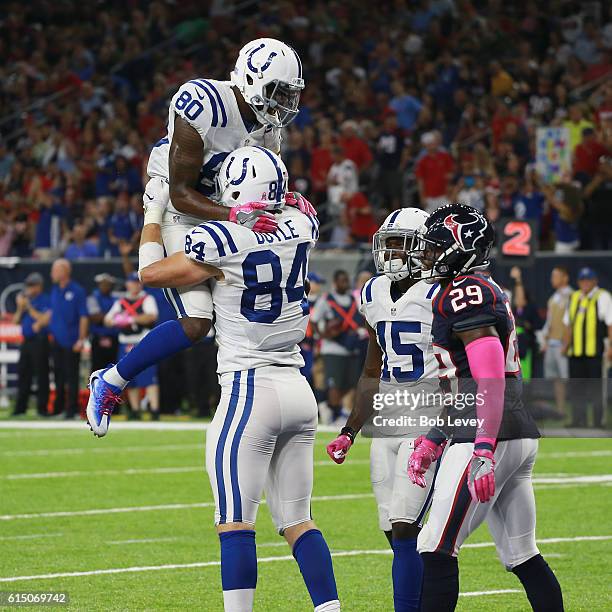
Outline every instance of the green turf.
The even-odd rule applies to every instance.
[[[18,515],[174,504],[210,504],[212,496],[204,470],[204,435],[197,432],[112,431],[106,439],[97,440],[84,431],[0,430],[0,578],[118,568],[218,562],[218,542],[212,526],[213,511],[211,506],[89,515],[14,518]],[[349,460],[341,467],[327,462],[324,447],[331,434],[317,436],[313,515],[333,551],[378,550],[384,553],[337,557],[333,561],[344,610],[392,610],[390,560],[385,539],[377,529],[376,510],[368,479],[368,443],[362,439],[352,450]],[[0,591],[67,591],[71,597],[70,610],[222,610],[219,566],[214,566],[7,582],[0,582]],[[612,536],[611,491],[609,484],[553,485],[537,486],[538,538],[568,538],[580,536]],[[541,548],[562,583],[567,610],[612,610],[608,570],[612,562],[612,540],[541,544]],[[612,474],[612,443],[608,440],[550,440],[542,440],[535,475],[564,476]],[[296,564],[291,559],[260,563],[255,610],[312,610]],[[462,592],[520,588],[519,582],[499,565],[493,547],[462,550],[460,558]],[[529,610],[523,592],[461,598],[458,609],[467,612],[483,610]],[[272,527],[266,506],[261,507],[258,528],[259,558],[284,557],[291,553]],[[317,496],[361,494],[356,500],[316,500]],[[490,541],[488,531],[481,527],[469,542]],[[564,452],[585,453],[599,450],[608,452],[600,456],[563,456]],[[65,472],[61,477],[29,477],[52,472]],[[167,467],[166,473],[145,473]]]

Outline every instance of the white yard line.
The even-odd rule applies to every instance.
[[[155,474],[165,474],[197,472],[205,473],[205,467],[203,464],[198,466],[184,466],[168,467],[146,468],[130,468],[119,470],[84,470],[62,471],[35,473],[17,473],[0,475],[0,479],[13,480],[45,479],[52,478],[81,477],[104,476],[136,475]],[[329,460],[314,461],[315,467],[322,467],[335,466],[336,464]],[[368,464],[370,460],[356,460],[351,462],[351,465],[359,465]]]
[[[24,519],[51,518],[95,515],[150,511],[177,510],[214,507],[214,502],[200,502],[200,503],[148,505],[144,506],[104,508],[70,511],[62,511],[12,514],[0,515],[0,521],[4,521]],[[541,479],[545,482],[540,482],[538,478],[533,479],[534,485],[537,490],[587,486],[598,484],[609,486],[612,482],[612,475],[598,475],[596,476],[586,476],[563,479]],[[358,493],[352,494],[317,496],[312,497],[312,502],[335,501],[341,501],[373,498],[373,493]]]
[[[118,455],[123,453],[158,452],[193,450],[201,450],[203,455],[204,449],[203,440],[200,444],[177,444],[161,445],[139,446],[124,446],[120,447],[110,446],[92,446],[85,448],[80,447],[76,448],[63,448],[47,449],[25,450],[1,451],[0,456],[11,457],[47,456],[60,455],[64,454],[68,455],[98,453],[112,453]]]
[[[72,511],[64,511],[32,513],[0,515],[0,520],[34,519],[41,518],[51,518],[111,514],[135,512],[157,511],[170,510],[177,510],[214,507],[214,502],[201,502],[199,503],[187,503],[151,505],[132,507],[125,507],[103,508]],[[340,501],[362,499],[374,497],[372,493],[359,493],[357,494],[351,494],[328,496],[313,496],[311,502],[330,501]],[[261,503],[265,503],[264,499]]]
[[[63,533],[44,533],[42,534],[31,534],[23,535],[5,536],[1,536],[0,541],[11,540],[21,540],[36,539],[45,538],[60,537],[64,535]]]
[[[578,451],[556,452],[539,452],[537,456],[539,458],[547,459],[568,458],[593,457],[608,456],[612,456],[612,450],[596,450],[592,451]]]
[[[101,569],[85,571],[52,573],[35,575],[0,577],[0,583],[89,576],[128,573],[159,571],[177,569],[189,569],[219,566],[221,561],[210,561],[181,564],[168,564],[153,566],[134,566],[130,567]],[[392,554],[391,549],[374,549],[370,550],[357,550],[332,552],[332,557],[347,557],[371,555],[383,555],[387,556]],[[599,540],[611,540],[612,536],[579,536],[572,538],[556,538],[537,540],[539,544],[546,543],[571,542]],[[522,592],[517,589],[503,589],[499,590],[468,592],[460,595],[467,596],[473,596],[490,595]],[[289,555],[258,558],[258,563],[263,563],[283,561],[293,561],[294,557]],[[479,548],[487,546],[493,546],[493,543],[479,543],[474,545],[465,544],[463,548]]]
[[[158,538],[150,538],[134,539],[120,540],[110,541],[106,544],[113,545],[121,545],[138,544],[153,543],[166,542],[177,541],[182,538],[176,537],[162,537]]]
[[[138,468],[130,468],[122,470],[93,470],[89,471],[85,470],[75,471],[35,473],[24,473],[8,474],[0,477],[0,478],[8,480],[41,479],[73,477],[114,476],[157,474],[167,474],[186,473],[201,472],[203,476],[205,471],[204,466],[178,466],[176,467]]]

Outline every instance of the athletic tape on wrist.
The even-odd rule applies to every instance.
[[[164,255],[163,246],[156,242],[147,242],[140,246],[139,251],[139,272],[143,269],[152,264],[163,259]]]
[[[161,225],[163,215],[165,211],[165,208],[154,207],[150,207],[145,206],[144,218],[143,225],[154,224]]]

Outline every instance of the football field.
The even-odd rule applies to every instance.
[[[94,439],[84,424],[80,429],[0,429],[0,592],[67,592],[71,602],[63,608],[78,610],[222,610],[218,540],[214,532],[212,495],[204,468],[204,430],[112,429],[107,439]],[[541,441],[534,482],[538,507],[538,538],[541,550],[561,581],[567,610],[612,610],[610,583],[612,560],[612,441],[604,439],[549,439]],[[378,531],[376,509],[369,482],[368,441],[360,438],[343,466],[334,465],[326,456],[325,445],[334,435],[319,432],[315,454],[315,485],[311,513],[330,544],[343,610],[392,610],[390,549],[384,536]],[[460,555],[460,611],[530,609],[517,579],[500,566],[485,526],[474,534]],[[261,506],[257,528],[259,571],[255,610],[311,611],[312,607],[298,570],[285,541],[274,532],[266,505]]]

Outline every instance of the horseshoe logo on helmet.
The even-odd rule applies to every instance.
[[[266,62],[260,66],[257,67],[253,65],[252,60],[253,55],[265,47],[265,43],[261,43],[259,46],[249,52],[247,56],[247,66],[252,72],[257,73],[264,72],[270,65],[273,58],[278,55],[275,51],[270,53]]]
[[[228,182],[232,185],[238,185],[242,183],[245,179],[247,175],[247,165],[250,158],[243,159],[241,175],[237,178],[231,180]],[[232,157],[226,169],[226,176],[229,180],[230,176],[230,168],[235,158],[236,157]]]

